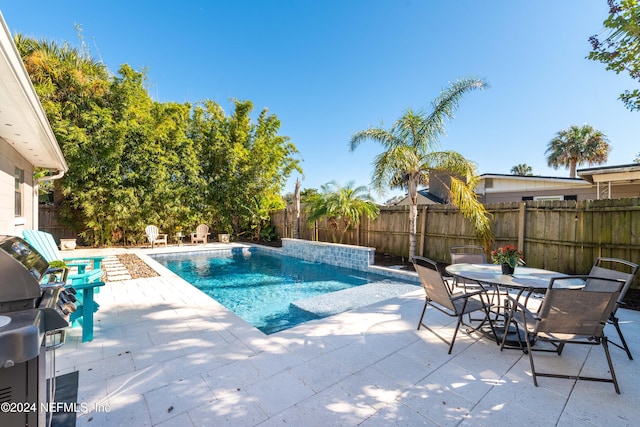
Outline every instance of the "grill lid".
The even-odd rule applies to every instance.
[[[0,236],[0,304],[3,303],[22,300],[32,300],[41,296],[39,283],[42,278],[49,267],[49,263],[34,249],[25,241],[19,237],[9,236]]]

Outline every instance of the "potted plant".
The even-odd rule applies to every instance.
[[[506,245],[491,252],[491,258],[493,263],[502,265],[502,273],[512,275],[517,265],[525,265],[522,252],[515,247],[516,246]]]

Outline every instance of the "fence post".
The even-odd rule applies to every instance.
[[[421,235],[420,249],[419,256],[424,256],[425,236],[427,217],[427,206],[426,204],[423,208],[423,213],[421,226],[421,230],[420,237]]]
[[[519,214],[518,237],[518,249],[524,250],[525,227],[526,207],[526,203],[521,201],[519,208]]]

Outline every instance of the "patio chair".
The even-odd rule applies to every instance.
[[[93,341],[93,313],[99,310],[99,306],[95,300],[94,294],[98,292],[100,287],[106,284],[100,280],[104,273],[101,267],[102,256],[96,257],[82,257],[62,258],[52,234],[36,230],[23,230],[23,238],[49,262],[56,261],[64,261],[68,268],[78,271],[70,274],[65,273],[64,280],[68,287],[72,287],[77,291],[82,291],[81,294],[77,294],[75,303],[76,309],[70,316],[70,322],[82,326],[82,342]]]
[[[586,281],[593,280],[594,276],[566,276],[552,278],[541,305],[536,313],[529,310],[514,297],[508,296],[510,309],[506,324],[513,323],[522,327],[525,335],[526,348],[529,358],[534,385],[538,387],[537,376],[613,383],[616,393],[620,393],[609,351],[607,338],[604,334],[604,327],[619,297],[624,282],[613,279],[598,278],[599,281],[609,281],[608,290],[591,290],[560,287],[563,280],[580,278]],[[565,344],[602,345],[608,364],[611,377],[607,378],[565,374],[535,371],[533,351],[554,352],[561,356]],[[551,342],[553,349],[540,349],[532,348],[532,343],[536,341]],[[500,350],[504,348],[504,338]]]
[[[623,300],[639,268],[638,264],[633,263],[622,259],[598,257],[595,262],[589,274],[591,276],[624,280],[624,285],[621,291],[620,296],[609,317],[608,323],[614,325],[620,339],[621,343],[610,341],[610,344],[622,349],[627,353],[629,359],[634,360],[619,325],[619,320],[616,314],[617,309],[624,304]],[[584,289],[591,290],[606,290],[611,284],[611,282],[592,279],[587,281]]]
[[[191,243],[194,244],[200,242],[201,242],[206,245],[208,238],[209,234],[209,228],[208,226],[204,224],[200,224],[196,229],[196,233],[191,233]]]
[[[460,246],[454,246],[450,247],[450,252],[451,264],[465,263],[472,264],[483,264],[487,263],[486,253],[484,247],[475,245],[464,245]],[[471,285],[472,289],[477,289],[480,284],[476,281],[454,277],[452,280],[452,291],[455,286],[463,287],[464,291],[467,292],[467,285]]]
[[[148,225],[145,229],[146,236],[153,249],[155,245],[163,243],[166,245],[168,244],[168,234],[160,234],[157,226],[153,225]]]
[[[478,330],[485,322],[489,322],[494,339],[498,341],[494,327],[490,317],[488,297],[485,290],[481,289],[474,292],[453,294],[445,282],[435,262],[427,258],[417,256],[412,258],[412,262],[421,282],[426,295],[425,304],[418,325],[418,330],[423,326],[449,345],[448,354],[451,354],[452,350],[460,325],[470,326],[468,333]],[[426,310],[429,305],[451,317],[456,317],[457,321],[451,342],[441,337],[433,330],[423,323]],[[478,311],[483,311],[485,316],[481,324],[475,327],[463,322],[463,316]]]

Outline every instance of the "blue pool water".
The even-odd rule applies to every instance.
[[[258,251],[236,250],[213,255],[205,253],[173,254],[168,256],[158,255],[154,259],[265,333],[271,334],[319,317],[291,305],[291,302],[376,281],[386,280],[385,277],[354,270],[322,264],[308,262],[295,258]]]

